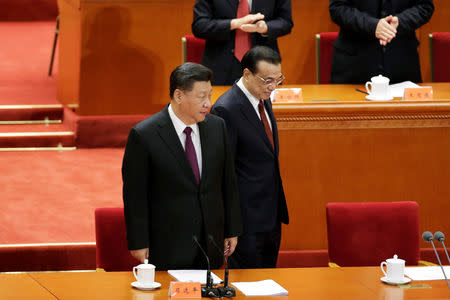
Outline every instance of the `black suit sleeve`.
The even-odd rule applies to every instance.
[[[220,106],[213,106],[211,113],[216,115],[220,117],[225,121],[228,135],[229,147],[234,158],[235,156],[236,158],[237,140],[237,129],[233,127],[233,123],[230,119],[229,113],[224,107]]]
[[[233,157],[229,145],[227,132],[225,123],[222,119],[222,131],[224,139],[225,149],[225,159],[224,164],[223,185],[224,203],[225,223],[224,234],[225,238],[238,236],[242,234],[242,219],[240,207],[238,188],[237,183]]]
[[[220,40],[225,40],[229,39],[231,18],[229,19],[219,19],[215,18],[213,11],[213,5],[212,0],[197,0],[194,6],[194,13],[192,27],[192,31],[195,36],[199,38],[205,39]]]
[[[126,146],[124,155],[122,168],[123,190],[124,211],[126,224],[127,233],[128,249],[131,250],[141,249],[149,247],[148,242],[149,233],[148,231],[149,227],[148,212],[149,207],[148,202],[148,182],[150,174],[148,168],[148,155],[137,131],[133,128],[130,132]]]
[[[417,29],[429,21],[433,14],[434,10],[433,0],[417,0],[415,5],[411,7],[406,9],[397,15],[399,20],[398,35],[409,34]]]
[[[270,38],[276,39],[276,38],[290,33],[293,26],[291,4],[291,0],[278,0],[274,12],[274,18],[270,20],[266,21],[268,28],[267,37]]]
[[[379,19],[357,9],[353,4],[353,0],[330,0],[329,4],[329,8],[330,14],[332,21],[341,27],[341,28],[364,34],[366,35],[375,37],[375,33],[376,29]]]

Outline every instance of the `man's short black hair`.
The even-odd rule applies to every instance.
[[[198,81],[210,81],[213,75],[212,71],[208,68],[200,64],[190,62],[186,62],[173,70],[170,76],[170,98],[173,99],[174,92],[177,88],[183,91],[188,91],[192,90],[194,83]]]
[[[279,53],[272,49],[268,47],[264,46],[256,46],[245,53],[241,61],[242,72],[245,68],[249,69],[253,73],[257,73],[257,66],[258,62],[263,61],[273,64],[277,65],[281,63],[281,57]]]

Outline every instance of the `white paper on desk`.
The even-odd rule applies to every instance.
[[[410,81],[406,81],[400,83],[389,85],[389,93],[394,97],[403,97],[405,88],[420,88],[420,86]]]
[[[429,266],[425,267],[406,267],[405,270],[405,275],[406,275],[413,280],[417,281],[434,280],[443,280],[445,279],[441,269],[440,266]],[[444,268],[447,278],[449,278],[450,276],[450,266],[444,266]]]
[[[184,282],[199,282],[202,284],[206,284],[206,270],[168,270],[168,273],[179,281]],[[213,283],[216,284],[220,284],[222,281],[219,277],[212,272],[211,271],[211,275],[213,279]]]
[[[232,284],[241,291],[244,295],[249,296],[271,296],[288,295],[288,291],[281,286],[273,280],[269,279],[270,280],[266,280],[254,282],[233,282]]]

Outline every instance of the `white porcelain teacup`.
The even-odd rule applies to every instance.
[[[154,283],[155,277],[155,266],[151,264],[148,264],[148,260],[146,259],[145,259],[144,264],[141,264],[137,266],[133,267],[133,273],[137,281],[142,285],[150,285]]]
[[[366,82],[365,87],[367,91],[372,98],[379,99],[386,99],[390,97],[389,92],[389,85],[390,79],[381,75],[371,77],[371,81]]]
[[[398,259],[398,255],[394,255],[394,257],[385,261],[383,261],[380,265],[382,271],[385,275],[387,280],[390,281],[399,281],[404,280],[404,278],[405,260],[401,259]],[[386,272],[383,267],[385,264],[386,266]]]

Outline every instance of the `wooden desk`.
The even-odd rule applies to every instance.
[[[410,103],[412,102],[402,101],[397,98],[391,101],[383,101],[381,102],[365,100],[365,94],[356,91],[357,88],[364,89],[363,85],[328,85],[306,84],[299,84],[295,85],[289,84],[281,86],[284,88],[302,88],[304,101],[306,103],[320,104],[323,103],[330,103],[331,107],[335,104],[343,102],[361,102],[361,104],[370,105],[377,105],[381,103],[389,103],[393,104],[404,103]],[[434,99],[438,101],[441,100],[446,102],[450,102],[450,83],[424,83],[420,86],[433,86]],[[219,97],[231,87],[228,86],[213,86],[213,93],[212,98],[214,102]],[[323,101],[325,100],[332,100],[330,101]],[[320,101],[314,101],[316,100],[322,100]]]
[[[231,282],[240,281],[257,281],[271,278],[277,282],[289,291],[289,297],[252,297],[252,299],[338,299],[419,299],[450,299],[450,291],[444,281],[426,281],[432,288],[422,289],[414,289],[404,290],[396,286],[391,286],[384,284],[379,280],[382,274],[378,267],[367,267],[363,268],[319,268],[285,269],[245,270],[230,270]],[[79,299],[106,299],[110,300],[121,299],[155,300],[168,298],[168,291],[169,283],[172,279],[167,272],[156,272],[156,280],[163,285],[160,289],[153,291],[140,291],[132,288],[130,283],[135,280],[131,272],[97,272],[93,273],[43,273],[29,274],[34,279],[57,298],[62,300]],[[238,291],[236,299],[249,299]],[[223,270],[215,270],[216,274],[223,278]]]
[[[45,300],[53,300],[56,298],[52,295],[44,288],[34,279],[32,278],[31,274],[21,273],[23,274],[0,274],[0,299],[22,299]]]

